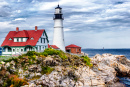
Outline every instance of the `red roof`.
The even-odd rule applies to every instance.
[[[48,48],[50,48],[50,45],[48,43]]]
[[[72,44],[65,47],[68,48],[82,48],[76,45]]]
[[[55,49],[60,49],[55,45],[51,45],[49,46]]]
[[[18,31],[13,37],[29,37],[27,30],[23,30],[23,31],[18,32],[20,31]]]
[[[24,30],[16,32],[17,31],[11,31],[9,32],[1,46],[24,46],[29,45],[34,46],[38,43],[37,42],[43,33],[44,31],[44,29],[40,30],[36,30],[38,31],[32,30]],[[14,37],[27,37],[28,38],[26,42],[14,42]],[[32,36],[34,38],[35,39],[31,40]],[[13,40],[8,40],[11,38]]]

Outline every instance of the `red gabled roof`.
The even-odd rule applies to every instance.
[[[34,46],[38,43],[37,42],[43,33],[44,31],[44,29],[40,30],[36,30],[38,31],[32,30],[24,30],[16,32],[17,31],[11,31],[9,32],[1,46],[24,46],[29,45]],[[26,42],[14,42],[14,37],[27,37],[28,38]],[[31,40],[31,37],[35,38],[33,39],[35,40]],[[10,37],[12,40],[9,40]]]
[[[27,30],[22,30],[24,31],[16,32],[15,36],[12,37],[29,37]]]
[[[55,49],[60,49],[55,45],[51,45],[49,46]]]
[[[76,45],[72,44],[65,47],[68,48],[82,48]]]
[[[50,48],[50,45],[48,43],[48,48]]]

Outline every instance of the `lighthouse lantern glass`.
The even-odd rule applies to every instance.
[[[55,12],[57,14],[61,14],[61,9],[56,9]]]

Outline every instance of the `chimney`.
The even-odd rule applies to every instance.
[[[37,25],[36,27],[35,25],[35,31],[39,30],[38,29]]]
[[[16,32],[20,31],[19,30],[19,27],[16,27]]]

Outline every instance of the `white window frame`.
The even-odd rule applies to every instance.
[[[19,48],[18,49],[17,47],[16,52],[19,52]]]

